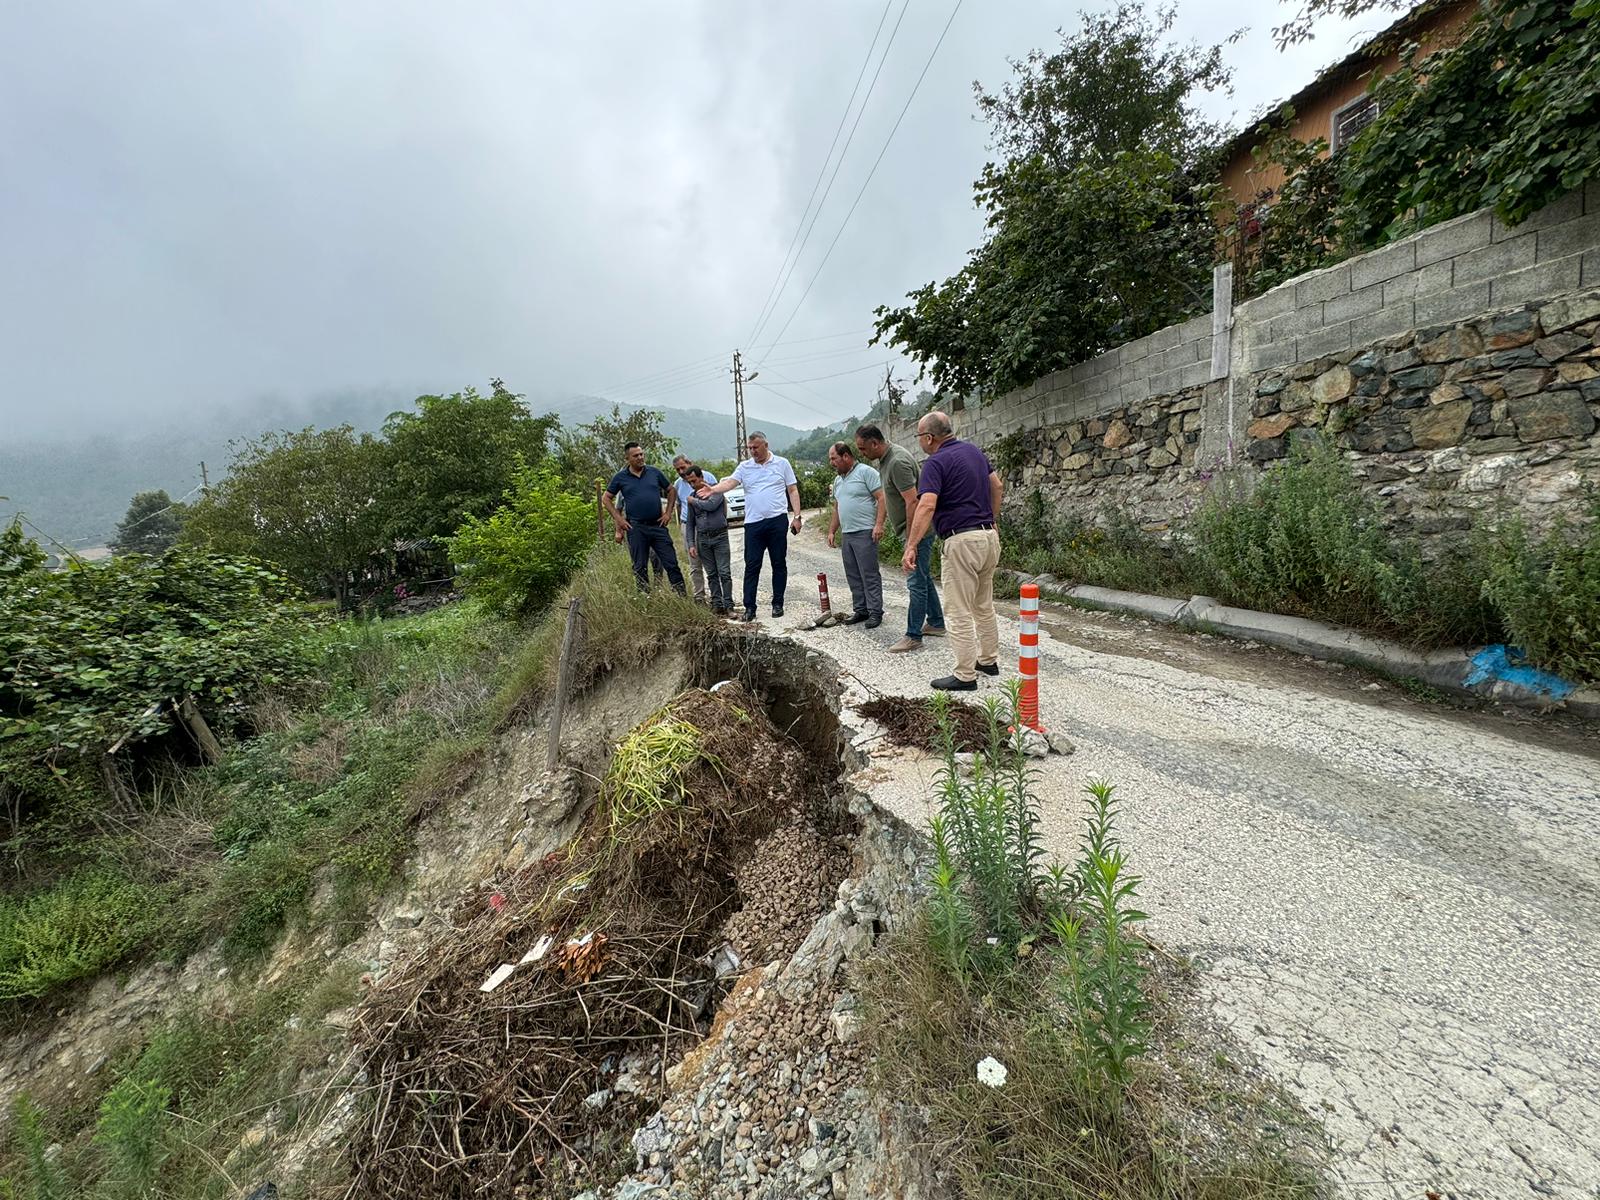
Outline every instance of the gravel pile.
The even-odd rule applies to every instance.
[[[748,1008],[725,1024],[722,1033],[688,1064],[694,1077],[678,1072],[679,1089],[633,1139],[643,1170],[617,1188],[617,1198],[650,1195],[677,1197],[829,1197],[846,1194],[845,1170],[867,1101],[850,997],[827,990],[791,1003],[770,984],[774,971],[753,973],[758,982],[748,989]]]
[[[774,831],[758,843],[750,860],[737,871],[737,886],[744,904],[727,922],[724,933],[746,966],[758,966],[789,957],[801,944],[818,918],[833,904],[838,888],[848,871],[850,860],[849,838],[826,838],[802,819]]]

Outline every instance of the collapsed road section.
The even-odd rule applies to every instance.
[[[834,707],[808,680],[808,655],[791,646],[777,650],[795,669],[773,673],[771,643],[736,638],[703,651],[693,686],[633,729],[616,745],[589,813],[571,843],[463,901],[448,929],[390,973],[362,1006],[355,1032],[373,1094],[348,1149],[357,1194],[375,1197],[652,1195],[777,1196],[886,1194],[880,1119],[869,1113],[853,1002],[840,968],[884,927],[884,897],[904,897],[916,855],[908,832],[877,817],[870,837],[837,790],[840,744]],[[740,677],[762,683],[760,697]]]

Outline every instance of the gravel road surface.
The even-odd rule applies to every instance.
[[[1076,755],[1048,760],[1042,791],[1050,846],[1071,856],[1087,778],[1113,780],[1123,803],[1121,829],[1143,887],[1153,937],[1198,965],[1216,1013],[1329,1131],[1341,1194],[1366,1198],[1600,1196],[1600,737],[1574,721],[1449,708],[1354,670],[1103,614],[1047,608],[1040,645],[1043,720],[1076,741]],[[826,570],[837,602],[849,607],[841,562],[816,518],[791,546],[787,617],[772,621],[764,585],[762,625],[831,655],[860,694],[928,695],[927,680],[951,668],[943,640],[907,656],[883,652],[905,629],[903,574],[884,569],[889,614],[879,630],[798,628],[817,613],[815,573]],[[934,762],[880,742],[865,781],[883,805],[916,824],[927,818]],[[1002,610],[1002,679],[1015,675],[1015,606]],[[735,530],[735,589],[739,588],[741,535]]]

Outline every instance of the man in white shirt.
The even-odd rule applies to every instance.
[[[755,620],[757,595],[763,553],[770,558],[772,582],[772,617],[782,617],[787,575],[787,537],[790,532],[798,534],[802,526],[798,480],[788,460],[771,453],[765,433],[751,432],[746,443],[750,457],[740,462],[731,474],[716,485],[699,490],[699,496],[730,492],[735,486],[743,486],[745,493],[744,552],[744,605],[746,622]]]

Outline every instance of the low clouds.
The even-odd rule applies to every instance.
[[[497,374],[534,395],[586,392],[734,349],[755,321],[883,7],[874,1],[814,5],[351,2],[220,5],[131,0],[34,4],[0,2],[0,362],[0,412],[13,435],[156,426],[269,394],[296,398],[350,388],[452,389]],[[982,233],[968,190],[985,157],[983,129],[972,120],[971,80],[1001,81],[1006,59],[1052,41],[1073,10],[1022,2],[965,5],[852,223],[785,338],[866,328],[872,307],[953,270]],[[784,321],[848,207],[949,13],[948,4],[913,0],[838,182],[768,336]],[[1287,58],[1270,51],[1266,31],[1284,12],[1265,4],[1250,12],[1210,1],[1182,9],[1180,33],[1203,37],[1248,20],[1258,34],[1230,54],[1241,70],[1239,94],[1218,108],[1242,113],[1291,91],[1347,46],[1337,35]],[[802,426],[863,409],[873,396],[867,372],[751,396],[755,410]],[[714,377],[663,398],[684,406],[725,406],[727,385]],[[784,369],[795,380],[882,361],[882,350]]]

